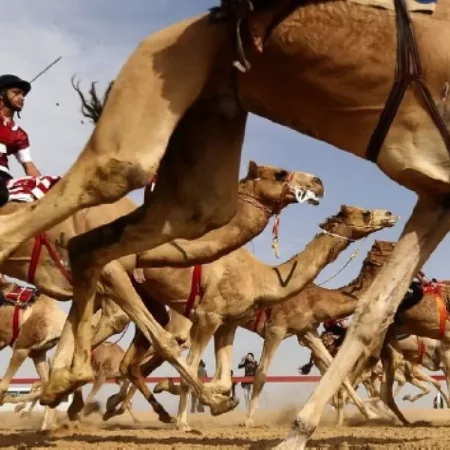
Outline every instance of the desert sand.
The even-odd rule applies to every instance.
[[[0,449],[34,449],[43,448],[66,449],[154,449],[158,450],[191,449],[249,449],[254,450],[271,448],[285,437],[295,413],[293,408],[276,412],[260,412],[257,427],[250,429],[240,426],[244,417],[244,411],[233,412],[219,417],[211,417],[208,413],[191,415],[191,423],[195,430],[189,433],[177,431],[171,426],[161,424],[155,420],[153,413],[144,411],[135,412],[141,423],[134,424],[129,414],[104,423],[99,414],[94,414],[80,423],[68,425],[64,413],[59,413],[60,429],[47,433],[37,433],[41,415],[37,413],[27,418],[21,418],[15,413],[0,413]],[[350,417],[346,426],[338,427],[333,425],[333,412],[327,415],[311,441],[308,448],[315,449],[431,449],[450,449],[450,410],[411,410],[406,411],[407,417],[416,423],[409,428],[391,423],[367,422],[356,414]]]

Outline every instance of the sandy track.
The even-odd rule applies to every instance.
[[[152,414],[142,412],[137,414],[142,423],[134,425],[129,416],[105,423],[96,415],[80,424],[63,427],[59,430],[46,434],[35,433],[40,419],[39,413],[28,419],[20,419],[15,413],[0,413],[0,448],[13,449],[47,448],[62,449],[140,449],[228,449],[270,449],[286,436],[293,414],[293,410],[277,413],[261,413],[259,425],[251,430],[238,426],[243,417],[242,411],[215,418],[203,413],[192,417],[191,424],[196,428],[195,432],[183,433],[155,421]],[[434,449],[450,449],[450,411],[411,410],[407,412],[408,419],[417,421],[426,418],[432,423],[406,427],[382,424],[368,424],[355,416],[351,421],[351,425],[339,428],[327,423],[327,418],[313,437],[308,448],[317,449]]]

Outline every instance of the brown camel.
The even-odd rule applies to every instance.
[[[282,340],[295,335],[301,344],[304,335],[309,332],[314,332],[322,322],[326,320],[346,317],[353,313],[357,306],[358,299],[369,287],[376,275],[381,269],[382,265],[380,261],[384,263],[382,243],[375,241],[363,264],[361,271],[357,278],[349,284],[339,289],[327,289],[311,283],[298,294],[270,308],[256,311],[252,318],[243,326],[250,331],[257,332],[264,340],[264,345],[257,371],[254,379],[251,402],[246,422],[247,426],[252,425],[260,394],[264,386],[264,381],[272,359]],[[162,391],[163,384],[158,384],[156,389]],[[343,416],[339,415],[338,423],[342,423]],[[320,355],[316,353],[316,359],[320,359]],[[332,360],[329,355],[327,361]],[[323,352],[323,348],[317,352]]]
[[[213,335],[215,339],[217,364],[215,378],[208,386],[216,392],[226,393],[231,389],[230,368],[230,354],[237,326],[247,324],[254,315],[255,310],[282,302],[301,291],[327,264],[335,260],[340,252],[347,248],[352,241],[363,238],[381,229],[394,226],[398,218],[388,211],[377,210],[369,211],[354,207],[342,206],[338,214],[327,219],[320,227],[323,229],[305,249],[286,262],[276,267],[268,266],[257,260],[247,249],[242,248],[210,264],[189,269],[167,268],[144,270],[145,282],[141,285],[154,298],[194,321],[194,328],[191,334],[192,341],[188,361],[191,366],[197,368],[203,351]],[[141,378],[140,388],[144,386],[140,366],[148,345],[138,334],[128,352],[123,365],[134,359],[129,371]],[[188,429],[186,413],[186,402],[187,390],[183,386],[178,418],[178,427]],[[200,297],[196,303],[196,295],[192,296],[192,291]]]
[[[337,0],[290,7],[282,14],[275,8],[276,20],[263,21],[252,41],[260,48],[261,29],[267,32],[263,54],[245,41],[244,45],[252,69],[244,74],[233,72],[234,47],[228,23],[211,24],[209,14],[184,20],[146,38],[126,61],[115,82],[103,116],[77,161],[50,195],[3,221],[0,228],[2,260],[6,259],[19,244],[81,209],[96,204],[115,201],[131,190],[146,185],[158,170],[159,178],[154,197],[135,212],[111,224],[73,240],[70,246],[70,260],[74,278],[78,313],[76,329],[79,340],[70,376],[65,373],[54,373],[60,380],[60,391],[66,391],[90,377],[88,325],[94,299],[94,286],[103,265],[124,255],[154,248],[177,238],[193,239],[230,221],[236,211],[238,170],[247,112],[255,113],[332,144],[357,156],[376,161],[388,176],[419,195],[417,205],[390,260],[374,282],[373,289],[362,297],[342,350],[297,419],[286,447],[303,447],[319,422],[322,410],[362,355],[366,356],[378,347],[411,280],[449,230],[450,222],[446,199],[450,190],[448,115],[430,114],[428,105],[437,103],[442,112],[446,110],[446,97],[441,98],[450,74],[450,58],[445,51],[436,51],[436,42],[446,43],[450,36],[450,0],[441,0],[434,13],[427,16],[415,13],[412,22],[417,40],[407,39],[412,34],[401,0],[396,0],[406,44],[396,46],[396,17],[389,11]],[[402,70],[398,72],[400,93],[390,103],[395,107],[382,116],[381,124],[372,138],[395,75],[394,67],[397,47]],[[207,244],[195,263],[202,263],[228,251],[230,243],[223,235],[214,255]],[[177,347],[163,334],[164,339],[154,339],[171,360],[177,353]],[[424,75],[415,73],[405,82],[405,73],[418,72],[416,40],[426,69]],[[149,318],[147,338],[159,337],[162,332]],[[255,11],[250,15],[254,24],[262,17],[272,19],[273,14]],[[422,82],[427,84],[428,103],[423,100]],[[414,80],[420,80],[403,97],[404,89]],[[136,90],[141,94],[131,104],[129,100]],[[179,253],[188,265],[193,263],[186,254]],[[285,1],[262,3],[285,6]],[[240,2],[223,2],[230,6]]]

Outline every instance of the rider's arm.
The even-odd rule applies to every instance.
[[[33,162],[26,162],[21,164],[27,176],[37,177],[42,175],[41,174],[40,172],[37,168]]]
[[[30,150],[30,146],[27,134],[20,128],[21,137],[17,147],[17,150],[14,154],[17,160],[22,166],[27,176],[39,177],[42,174],[40,172],[32,161]]]

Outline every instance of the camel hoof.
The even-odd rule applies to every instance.
[[[167,379],[163,380],[161,380],[161,381],[157,383],[153,390],[153,393],[158,394],[163,392],[168,391],[169,387],[169,380]]]
[[[189,424],[185,422],[182,423],[178,422],[177,425],[177,429],[180,431],[186,432],[190,432],[193,431]]]
[[[252,419],[246,419],[244,423],[244,427],[249,428],[254,427],[254,420]]]
[[[297,430],[291,430],[288,435],[287,438],[274,448],[278,450],[305,450],[306,448],[307,439],[303,434],[299,434]]]
[[[107,411],[111,411],[114,410],[123,399],[119,394],[112,394],[107,400],[106,405],[106,409]]]
[[[219,403],[210,406],[210,409],[211,415],[216,416],[229,412],[236,408],[239,404],[239,400],[238,399],[233,397],[234,398],[224,397],[226,398]],[[219,397],[224,398],[223,395]]]
[[[124,414],[125,410],[123,407],[119,407],[121,408],[111,410],[107,410],[103,415],[102,417],[103,421],[106,421],[112,418],[113,417]]]
[[[176,418],[175,418],[171,416],[167,413],[163,414],[160,414],[158,417],[159,421],[166,424],[173,424],[177,422]]]
[[[100,403],[96,401],[86,405],[83,411],[83,416],[87,417],[88,416],[95,412],[99,412],[100,410]]]
[[[65,396],[69,395],[79,388],[92,380],[93,376],[92,369],[89,371],[81,373],[72,373],[69,368],[61,368],[53,371],[49,381],[44,386],[42,394],[40,398],[40,405],[49,406],[52,408],[58,406]]]

